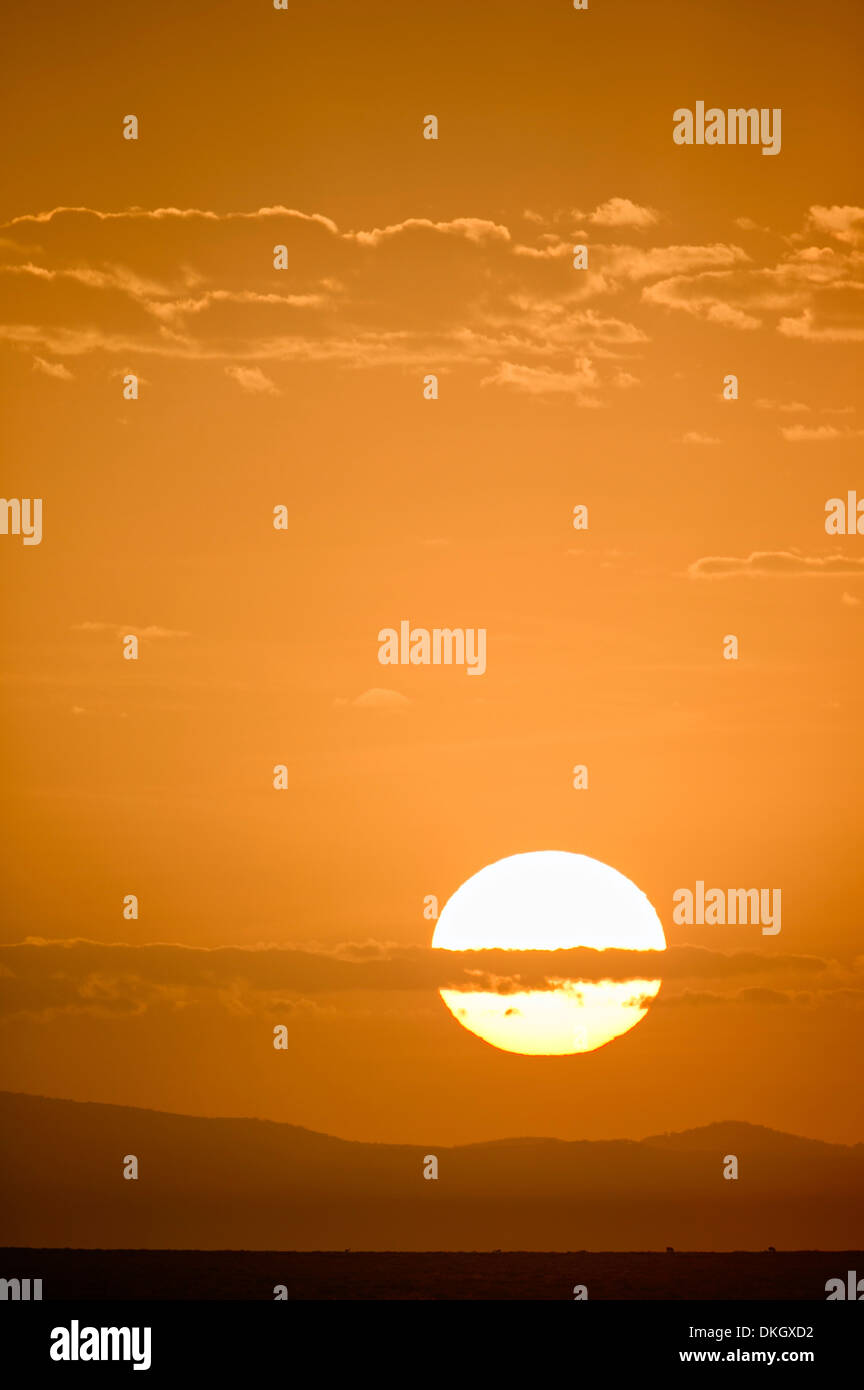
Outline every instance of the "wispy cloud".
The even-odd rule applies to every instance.
[[[782,317],[778,324],[778,330],[783,336],[816,342],[864,342],[864,325],[858,322],[848,320],[829,322],[818,320],[812,309],[805,308],[798,317]]]
[[[372,687],[352,699],[338,698],[333,702],[335,707],[348,707],[366,710],[378,710],[396,712],[404,711],[412,704],[411,700],[400,692],[388,688]]]
[[[786,403],[767,398],[758,398],[755,402],[755,406],[760,409],[788,413],[803,413],[810,411],[810,406],[800,402],[792,402]]]
[[[48,224],[59,218],[72,217],[92,218],[98,221],[163,221],[202,220],[214,222],[248,221],[281,218],[315,222],[335,234],[339,232],[336,223],[321,214],[305,212],[279,205],[243,212],[218,212],[206,209],[166,207],[148,209],[137,207],[115,211],[105,211],[83,206],[66,205],[34,214],[21,214],[0,225],[3,229],[25,224]]]
[[[191,947],[173,943],[109,944],[79,939],[53,942],[30,937],[25,942],[0,946],[0,993],[6,1018],[19,1013],[46,1018],[65,1012],[97,1013],[123,1018],[166,1003],[173,1008],[195,1003],[237,1010],[247,998],[251,1010],[294,994],[302,997],[358,991],[409,992],[449,989],[514,994],[526,989],[553,990],[566,981],[662,979],[666,984],[752,980],[752,987],[769,987],[779,977],[816,983],[821,988],[856,989],[861,973],[821,957],[745,950],[725,953],[694,946],[671,947],[666,951],[593,950],[527,951],[492,950],[452,951],[371,941],[330,946]]]
[[[674,276],[645,287],[642,292],[644,302],[666,309],[685,313],[717,325],[751,332],[761,327],[761,319],[730,301],[732,282],[726,273],[711,272],[693,276]]]
[[[462,217],[444,221],[436,222],[426,218],[408,218],[398,223],[366,231],[354,231],[345,233],[347,238],[365,246],[379,246],[383,241],[412,232],[430,232],[452,237],[458,237],[478,245],[487,242],[510,242],[511,234],[507,227],[482,218]]]
[[[809,209],[808,220],[808,230],[829,234],[841,242],[851,245],[864,245],[864,208],[847,205],[840,206],[834,205],[830,207],[815,205]]]
[[[659,314],[685,314],[726,330],[770,330],[813,343],[864,339],[864,329],[849,308],[864,281],[855,208],[812,208],[795,237],[777,238],[781,251],[765,264],[733,242],[638,245],[603,237],[631,228],[656,240],[662,220],[659,210],[617,194],[588,212],[564,211],[552,215],[556,230],[546,231],[540,213],[520,218],[518,235],[500,220],[482,216],[412,217],[369,228],[342,228],[327,215],[277,205],[243,212],[171,207],[110,210],[65,206],[12,218],[0,243],[0,269],[6,270],[14,293],[0,339],[37,357],[60,380],[59,362],[105,355],[139,364],[147,358],[215,364],[249,394],[273,394],[279,390],[267,368],[278,363],[335,364],[354,369],[473,366],[486,386],[540,397],[567,396],[580,405],[608,404],[612,392],[635,381],[631,361],[649,347]],[[567,263],[576,237],[589,243],[591,268],[576,272]],[[135,267],[127,265],[129,222],[138,224]],[[287,246],[286,270],[274,268],[273,246]],[[30,245],[32,228],[39,227],[40,248]],[[809,244],[819,229],[829,245]],[[413,273],[421,255],[424,275]]]
[[[864,434],[864,430],[856,430],[849,428],[840,428],[830,425],[807,426],[796,423],[796,425],[780,427],[780,432],[784,439],[792,443],[817,442],[824,443],[846,438],[855,438]]]
[[[599,376],[588,358],[582,358],[568,371],[503,362],[495,372],[481,381],[482,386],[493,385],[510,387],[517,391],[532,395],[570,395],[575,397],[580,405],[599,405],[595,392],[599,384]]]
[[[748,557],[711,556],[698,559],[689,566],[689,577],[713,579],[742,576],[775,577],[831,577],[864,574],[864,558],[836,555],[817,557],[804,556],[794,552],[752,552]]]
[[[277,396],[281,393],[275,383],[260,368],[233,365],[225,367],[225,374],[234,381],[247,393],[258,395],[263,394]]]
[[[34,369],[52,378],[67,381],[74,379],[74,375],[66,366],[61,363],[51,363],[36,355],[33,360],[33,365]]]
[[[601,227],[627,227],[640,228],[652,226],[658,222],[660,216],[656,210],[638,204],[627,198],[613,197],[596,208],[588,217],[588,221],[593,225]]]
[[[71,631],[92,632],[108,632],[118,636],[133,634],[147,639],[184,638],[190,636],[189,632],[167,628],[159,625],[147,625],[143,627],[139,627],[134,624],[122,624],[99,621],[87,620],[80,623],[72,625]]]

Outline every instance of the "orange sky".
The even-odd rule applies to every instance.
[[[864,242],[855,64],[863,27],[857,4],[701,7],[630,0],[487,5],[213,4],[173,8],[161,0],[142,15],[99,4],[14,15],[4,110],[9,139],[0,222],[5,496],[44,498],[42,544],[1,535],[4,768],[3,1087],[210,1115],[263,1115],[354,1138],[452,1143],[510,1135],[635,1136],[733,1117],[846,1143],[864,1139],[858,1091],[863,983],[860,964],[863,540],[824,534],[825,500],[863,486],[859,400]],[[634,1031],[594,1054],[524,1058],[491,1049],[454,1023],[431,984],[413,988],[395,966],[432,938],[422,905],[508,853],[568,849],[609,862],[649,894],[672,946],[697,945]],[[406,618],[419,625],[486,628],[488,671],[380,666],[377,632]],[[698,101],[783,109],[783,149],[675,146],[671,113]],[[710,885],[782,887],[783,928],[672,926],[672,892],[700,878]],[[334,984],[332,961],[352,942],[394,965]],[[13,946],[31,938],[165,949]],[[121,634],[142,633],[139,662],[121,660]],[[707,577],[708,557],[738,559],[729,576]],[[740,636],[740,661],[721,660],[724,634]],[[122,921],[125,893],[140,895],[140,921]],[[571,789],[573,764],[589,765],[589,791]],[[276,1022],[289,1025],[289,1052],[270,1046]],[[140,400],[122,400],[126,373],[140,375]],[[589,270],[571,268],[574,243],[589,245]],[[589,506],[589,531],[571,529],[574,504]],[[289,791],[271,789],[273,765],[288,766]],[[739,376],[740,400],[720,399],[728,372]],[[121,138],[126,113],[139,116],[138,142]],[[439,374],[440,399],[422,399],[428,372]],[[440,119],[439,140],[421,138],[427,113]],[[288,506],[288,531],[273,531],[274,505]],[[274,245],[288,246],[288,270],[273,270]],[[300,979],[287,947],[312,954]]]

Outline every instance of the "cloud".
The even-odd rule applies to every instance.
[[[750,1005],[759,1006],[780,1006],[792,1003],[810,1004],[815,996],[809,991],[779,990],[766,987],[746,987],[739,990],[726,993],[703,991],[685,990],[678,993],[662,993],[651,1006],[665,1008],[682,1006],[688,1007]]]
[[[225,367],[225,374],[235,381],[246,392],[250,394],[265,394],[277,396],[281,394],[275,383],[258,367],[251,368],[233,365]]]
[[[864,341],[864,327],[859,323],[847,321],[828,323],[823,322],[817,323],[814,312],[806,307],[798,317],[782,317],[778,324],[778,330],[783,336],[816,342],[857,342]]]
[[[588,357],[576,360],[572,370],[568,371],[514,364],[508,361],[503,362],[494,373],[482,379],[481,386],[492,385],[511,387],[517,391],[533,395],[564,394],[576,396],[580,405],[595,406],[598,402],[593,394],[599,385],[598,375]]]
[[[792,552],[753,552],[747,558],[710,556],[698,559],[689,566],[688,573],[691,578],[718,578],[744,576],[773,577],[831,577],[864,574],[864,559],[838,555],[822,557],[808,557]]]
[[[411,231],[429,231],[449,236],[459,237],[477,245],[490,241],[509,242],[512,235],[507,227],[481,218],[462,217],[444,221],[435,222],[427,218],[410,218],[383,228],[345,233],[347,237],[364,246],[378,246],[384,241]]]
[[[659,219],[659,214],[653,209],[641,206],[626,198],[614,197],[599,206],[589,215],[588,220],[594,225],[602,227],[629,227],[640,228],[655,225]]]
[[[175,299],[163,304],[152,303],[148,306],[151,313],[166,322],[193,314],[198,314],[215,305],[226,304],[284,306],[295,308],[321,308],[329,302],[328,296],[318,293],[288,295],[242,290],[233,291],[216,289],[193,297]]]
[[[162,297],[168,297],[175,291],[166,284],[144,278],[122,265],[105,265],[100,268],[81,266],[53,269],[31,263],[2,266],[3,273],[14,275],[26,275],[37,280],[51,282],[61,280],[73,281],[89,289],[103,291],[116,290],[150,308],[152,301]]]
[[[412,701],[407,697],[399,692],[387,688],[373,687],[363,692],[352,700],[338,699],[333,703],[338,707],[344,707],[348,706],[359,709],[367,709],[401,711],[411,705]]]
[[[643,301],[733,327],[755,330],[766,319],[780,316],[776,328],[784,335],[836,341],[855,336],[860,323],[855,299],[864,287],[864,258],[856,251],[840,246],[796,245],[786,251],[772,264],[756,265],[748,256],[743,263],[675,274],[642,290]]]
[[[143,638],[153,639],[170,638],[183,638],[191,636],[189,632],[171,629],[156,625],[150,625],[140,628],[133,624],[121,624],[90,620],[72,625],[71,631],[110,632],[118,636],[133,634]]]
[[[514,265],[509,230],[487,219],[455,218],[443,223],[415,217],[364,233],[344,232],[311,217],[272,230],[288,244],[288,270],[275,274],[268,250],[262,253],[259,233],[246,254],[236,246],[243,228],[232,230],[231,256],[220,252],[228,244],[217,224],[198,226],[176,211],[175,224],[140,242],[142,261],[150,255],[158,264],[158,274],[139,267],[135,274],[117,268],[116,251],[125,244],[123,224],[78,217],[68,235],[62,218],[45,254],[60,264],[39,269],[40,301],[30,293],[0,332],[5,341],[40,352],[71,356],[108,355],[139,363],[143,357],[216,363],[244,389],[267,391],[268,363],[336,364],[358,369],[392,366],[426,368],[431,356],[441,369],[472,365],[488,376],[506,362],[516,369],[543,364],[553,375],[542,382],[543,389],[572,390],[579,385],[571,370],[575,354],[599,358],[622,354],[648,336],[619,317],[578,308],[573,300],[603,289],[592,275],[578,279],[578,290],[541,294]],[[48,288],[60,280],[99,296],[101,302],[88,302],[64,315],[69,291],[59,297]],[[424,256],[424,273],[418,285],[412,236],[436,237],[448,250]],[[82,268],[79,255],[86,244],[100,264]],[[598,390],[606,383],[604,369],[596,366]],[[177,265],[166,277],[165,260],[173,254]],[[193,258],[209,267],[206,275],[191,264]]]
[[[304,999],[357,991],[383,993],[452,990],[494,992],[504,996],[530,989],[552,990],[569,981],[661,979],[668,983],[695,981],[732,981],[743,976],[760,979],[778,974],[845,988],[858,986],[854,970],[818,957],[748,950],[726,953],[695,946],[670,947],[666,952],[615,950],[523,951],[489,950],[458,952],[372,941],[331,946],[193,947],[170,943],[112,944],[84,940],[50,941],[33,938],[0,948],[0,998],[5,1018],[18,1013],[49,1018],[64,1012],[82,1012],[119,1017],[136,1015],[161,1004],[177,1008],[262,1009],[293,996]]]
[[[554,213],[552,231],[543,231],[538,214],[517,219],[518,235],[500,220],[484,216],[408,217],[379,226],[345,229],[323,214],[278,205],[239,213],[175,207],[109,211],[69,206],[12,218],[0,247],[11,295],[0,339],[48,362],[109,357],[115,369],[154,360],[210,364],[250,394],[275,394],[278,365],[414,370],[474,369],[476,381],[539,397],[566,397],[583,406],[606,404],[612,393],[634,383],[633,360],[651,351],[647,326],[661,309],[743,332],[777,324],[784,336],[849,342],[864,332],[849,311],[853,290],[864,285],[861,254],[838,235],[820,247],[784,239],[780,260],[760,265],[739,245],[722,241],[648,246],[598,240],[591,244],[590,269],[577,274],[566,266],[575,240],[631,227],[656,234],[660,212],[617,195],[580,216],[587,230],[575,233],[573,209]],[[273,268],[272,244],[288,247],[286,270]],[[130,223],[135,223],[135,265],[128,265]],[[854,222],[834,219],[839,233],[850,234]],[[525,246],[516,238],[537,232],[535,245]],[[40,247],[32,248],[32,227],[38,227]]]
[[[513,255],[540,261],[561,259],[572,256],[574,245],[582,234],[575,232],[573,237],[566,241],[553,236],[540,238],[548,243],[542,247],[535,247],[518,243],[513,246]]]
[[[851,245],[858,245],[864,243],[864,209],[847,205],[842,206],[834,205],[830,207],[815,205],[810,207],[808,217],[808,229],[820,233],[827,233],[842,242]]]
[[[317,213],[310,214],[297,210],[278,205],[270,207],[263,207],[253,211],[218,213],[214,211],[191,208],[181,209],[173,207],[150,209],[135,207],[114,212],[98,210],[82,206],[62,206],[35,214],[22,214],[0,225],[3,229],[24,224],[48,224],[59,218],[72,217],[92,218],[102,222],[115,221],[141,221],[202,220],[218,223],[249,220],[253,221],[275,218],[297,219],[317,223],[334,234],[338,234],[338,227],[331,219]]]
[[[518,348],[522,355],[537,358],[556,358],[562,368],[572,365],[575,349],[584,347],[585,355],[595,359],[630,359],[634,350],[649,341],[647,334],[631,322],[581,305],[578,291],[574,294],[538,295],[521,289],[508,295],[501,306],[487,311],[485,317],[486,338],[472,332],[469,339],[479,346],[485,341],[492,353],[496,337],[506,353]],[[462,340],[468,342],[468,335],[463,331]]]
[[[791,413],[800,413],[809,411],[811,407],[805,404],[798,402],[793,402],[785,403],[765,398],[760,398],[755,401],[755,406],[760,409]]]
[[[66,367],[61,363],[51,363],[35,355],[33,362],[34,371],[35,369],[50,377],[61,380],[70,380],[74,379],[74,374]]]
[[[725,271],[748,262],[750,258],[742,248],[724,243],[714,243],[707,245],[677,244],[648,248],[625,245],[609,245],[596,248],[596,258],[603,273],[631,281],[638,281],[670,277],[685,277],[695,272],[707,274]],[[650,297],[643,290],[643,299]]]
[[[841,594],[841,602],[844,606],[858,608],[861,604],[861,599],[845,591]]]
[[[690,431],[684,434],[680,442],[693,445],[718,445],[721,441],[715,437],[709,436],[694,431]]]
[[[843,429],[830,425],[808,426],[798,424],[791,426],[780,427],[780,432],[785,440],[792,443],[811,442],[827,442],[843,438],[853,438],[864,434],[862,430]]]
[[[725,274],[707,272],[696,276],[674,276],[645,287],[642,292],[643,301],[693,316],[703,318],[708,322],[745,331],[751,331],[760,327],[762,320],[723,297],[723,291],[730,292],[733,284]]]

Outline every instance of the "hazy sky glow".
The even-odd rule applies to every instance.
[[[266,1116],[354,1139],[454,1143],[517,1135],[632,1137],[733,1118],[831,1140],[864,1141],[858,1094],[861,1024],[863,538],[825,533],[825,499],[864,491],[860,389],[864,231],[859,172],[861,8],[851,0],[769,7],[618,0],[577,13],[567,4],[295,6],[149,6],[145,23],[100,1],[53,14],[19,6],[8,21],[7,174],[0,197],[4,496],[44,499],[42,544],[0,535],[2,706],[6,739],[0,967],[3,1088],[202,1114]],[[525,1056],[485,1044],[441,1005],[464,1007],[466,980],[443,980],[428,897],[440,905],[439,947],[480,868],[538,849],[597,859],[631,881],[635,916],[603,894],[571,920],[568,889],[547,904],[518,884],[472,926],[474,945],[548,947],[561,940],[559,910],[587,946],[667,946],[660,993],[640,1023],[608,1046],[561,1056]],[[674,145],[671,113],[701,100],[783,109],[783,150]],[[379,663],[377,633],[402,622],[486,630],[486,671]],[[672,893],[696,884],[783,889],[783,928],[672,924]],[[537,973],[529,1001],[497,966],[474,992],[496,1016],[513,1007],[573,1010]],[[630,962],[601,999],[630,1015]],[[140,660],[122,660],[126,633],[140,636]],[[739,635],[740,660],[721,659],[727,633]],[[136,143],[121,138],[126,112],[141,122]],[[739,400],[722,400],[725,374],[739,376]],[[439,140],[421,138],[426,113],[438,114]],[[588,269],[572,268],[573,244],[589,245]],[[140,376],[139,400],[122,399],[126,374]],[[573,790],[573,766],[589,767],[589,790]],[[283,1022],[291,1047],[273,1051],[273,1027]],[[139,896],[139,919],[123,919],[125,895]],[[439,376],[439,399],[423,399],[428,373]]]

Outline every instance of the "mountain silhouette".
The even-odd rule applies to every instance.
[[[0,1182],[8,1198],[0,1223],[0,1245],[84,1249],[311,1250],[666,1250],[847,1249],[864,1244],[864,1145],[839,1146],[732,1121],[636,1141],[567,1141],[525,1137],[458,1146],[377,1144],[343,1140],[292,1125],[256,1119],[193,1117],[119,1106],[0,1092]],[[738,1180],[722,1177],[727,1154],[738,1157]],[[139,1179],[123,1179],[126,1156],[138,1158]],[[433,1154],[438,1159],[438,1180],[423,1178],[425,1160]]]

